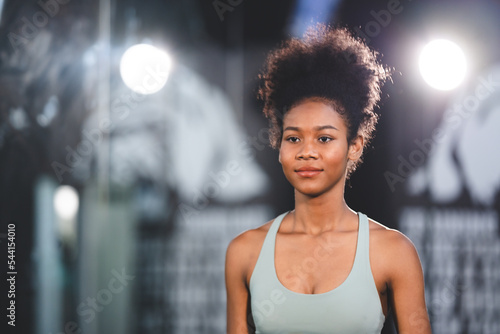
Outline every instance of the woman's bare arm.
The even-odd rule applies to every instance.
[[[393,230],[388,242],[391,262],[390,267],[390,280],[389,284],[391,291],[391,302],[394,314],[394,319],[399,334],[431,334],[431,328],[425,302],[424,283],[423,273],[421,263],[414,245],[408,238],[398,231]]]
[[[227,299],[227,334],[249,334],[251,331],[248,326],[247,318],[249,299],[249,293],[246,282],[246,278],[248,267],[248,248],[249,246],[247,232],[241,234],[231,241],[226,251],[225,272],[225,279]]]

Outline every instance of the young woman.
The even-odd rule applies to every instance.
[[[264,112],[271,122],[270,137],[272,147],[279,148],[279,159],[286,177],[295,189],[295,209],[284,213],[260,227],[246,231],[232,240],[227,249],[225,274],[227,295],[227,330],[229,334],[252,333],[380,333],[386,316],[392,311],[399,333],[431,333],[430,325],[425,303],[423,273],[418,255],[412,242],[402,234],[350,209],[344,199],[344,189],[346,180],[360,162],[363,150],[371,138],[377,119],[373,110],[380,98],[380,87],[390,74],[378,61],[377,54],[343,28],[335,29],[319,25],[307,32],[302,40],[291,39],[269,54],[259,94],[265,103]]]

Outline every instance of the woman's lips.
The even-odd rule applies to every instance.
[[[304,177],[313,177],[321,173],[322,171],[321,169],[310,167],[305,167],[303,168],[299,168],[299,169],[295,171],[299,176]]]

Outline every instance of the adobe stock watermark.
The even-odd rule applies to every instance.
[[[22,24],[19,35],[13,32],[8,33],[7,37],[11,45],[15,52],[19,51],[23,47],[38,36],[40,29],[42,29],[48,24],[50,19],[56,16],[60,11],[60,6],[68,4],[71,0],[38,0],[37,5],[42,9],[32,14],[31,20],[26,17],[22,17],[19,23]]]
[[[321,264],[321,262],[327,260],[328,256],[332,254],[336,251],[336,243],[331,235],[327,235],[325,239],[319,239],[318,244],[314,249],[312,256],[305,257],[299,264],[293,265],[291,269],[287,270],[284,275],[289,286],[284,288],[292,291],[296,291],[303,281],[307,280],[307,275],[316,271]],[[269,298],[258,300],[252,300],[252,312],[248,316],[247,320],[250,322],[252,317],[255,324],[260,324],[268,317],[273,315],[277,308],[286,301],[286,295],[283,294],[283,288],[277,289],[277,288],[270,291]],[[240,326],[241,333],[247,333],[245,324]]]
[[[243,1],[243,0],[215,0],[211,3],[214,8],[220,20],[220,21],[224,21],[224,15],[227,11],[232,12],[236,6],[240,5]]]
[[[444,288],[428,303],[427,311],[423,310],[414,312],[410,315],[409,322],[411,326],[416,328],[419,332],[427,332],[428,328],[428,317],[439,316],[445,306],[448,306],[455,302],[458,297],[468,288],[466,284],[460,283],[460,279],[459,275],[455,275],[452,279],[446,281]]]
[[[77,313],[87,324],[91,322],[95,319],[97,313],[102,312],[107,305],[111,304],[114,298],[114,296],[122,292],[135,277],[136,276],[128,275],[125,271],[125,267],[119,273],[116,269],[111,270],[112,277],[105,288],[99,290],[95,296],[87,297],[85,301],[81,302],[77,307]],[[53,333],[48,334],[82,334],[82,330],[75,321],[69,321],[65,323],[63,332]]]
[[[317,270],[322,260],[327,260],[328,256],[335,252],[335,242],[330,234],[326,234],[326,240],[320,239],[318,241],[319,244],[314,248],[313,255],[307,257],[302,260],[300,264],[293,265],[292,267],[285,272],[284,276],[289,284],[291,284],[289,289],[293,291],[295,289],[303,285],[302,282],[307,281],[307,275],[311,274]]]
[[[81,163],[87,157],[93,154],[94,150],[103,140],[104,136],[108,135],[111,131],[112,122],[111,117],[107,117],[100,120],[97,128],[89,129],[84,129],[82,132],[82,139],[78,144],[75,149],[68,145],[66,145],[65,150],[67,151],[64,163],[57,161],[52,161],[51,166],[59,182],[62,182],[65,174],[68,173],[72,174],[77,165]],[[131,109],[133,109],[137,106],[137,102],[142,101],[145,97],[141,95],[133,92],[132,93],[122,95],[121,97],[114,100],[111,105],[111,112],[113,120],[123,121],[129,114]]]
[[[392,21],[392,16],[400,14],[403,10],[403,6],[399,0],[389,0],[386,9],[382,9],[378,11],[372,10],[370,11],[370,15],[375,19],[368,22],[364,25],[363,29],[356,27],[354,29],[358,37],[363,38],[367,44],[370,43],[371,39],[376,37],[381,34],[382,29],[387,27]],[[411,2],[411,0],[406,1]]]
[[[226,165],[224,169],[217,172],[210,171],[208,174],[211,180],[206,182],[200,189],[196,189],[194,195],[189,203],[182,202],[178,206],[179,211],[185,220],[189,219],[192,216],[198,214],[207,207],[211,199],[216,199],[219,195],[222,189],[226,188],[230,183],[232,178],[242,173],[244,169],[242,165],[236,160],[230,160]],[[269,133],[270,129],[266,127],[259,130],[256,135],[249,136],[237,145],[237,154],[245,159],[242,161],[250,162],[254,161],[256,157],[256,153],[264,150],[270,144]],[[286,105],[281,111],[276,113],[276,117],[282,122],[288,110]]]
[[[369,21],[362,27],[355,27],[354,30],[356,37],[363,39],[367,45],[371,42],[372,38],[379,36],[382,31],[382,29],[387,27],[391,23],[393,16],[400,14],[404,8],[399,0],[389,0],[387,3],[386,9],[382,9],[378,11],[372,10],[371,9],[370,14],[373,18],[373,20]],[[356,60],[354,55],[347,50],[344,52],[344,56],[349,64]],[[406,0],[407,2],[411,2],[413,0]]]
[[[243,172],[244,168],[238,160],[229,160],[226,164],[224,169],[216,172],[211,171],[207,174],[211,181],[207,181],[200,189],[196,189],[194,195],[189,203],[181,202],[178,206],[179,211],[185,220],[188,220],[191,216],[199,214],[201,210],[205,209],[209,204],[211,199],[215,199],[220,195],[221,191],[227,187],[230,183],[232,178],[239,175]],[[250,162],[254,160],[257,152],[264,150],[269,141],[267,128],[261,128],[256,136],[249,136],[237,146],[237,154],[246,158],[242,161]]]
[[[84,129],[82,132],[82,139],[75,149],[67,145],[65,148],[66,154],[64,163],[57,161],[52,161],[51,166],[59,182],[62,182],[63,178],[66,173],[72,174],[78,164],[82,163],[85,157],[90,156],[101,143],[104,137],[110,134],[112,127],[129,116],[130,112],[138,107],[139,103],[143,101],[150,92],[157,91],[157,87],[164,84],[168,73],[160,69],[160,64],[155,70],[150,66],[145,67],[147,73],[143,76],[141,84],[129,92],[123,94],[111,102],[110,117],[106,117],[100,120],[98,126],[92,129]]]
[[[266,318],[273,315],[276,309],[276,306],[284,303],[287,299],[282,290],[277,288],[275,288],[271,291],[268,299],[258,300],[253,300],[251,304],[252,306],[252,316],[253,320],[256,325],[260,325]]]
[[[384,171],[384,177],[391,191],[394,192],[398,183],[404,183],[409,176],[414,172],[416,168],[422,166],[435,145],[439,143],[443,140],[445,134],[442,125],[433,131],[431,138],[427,138],[421,141],[417,139],[413,140],[417,147],[410,152],[407,158],[400,155],[398,157],[399,163],[396,171]],[[469,95],[462,99],[461,103],[454,104],[453,107],[447,110],[444,115],[444,123],[449,123],[448,129],[454,130],[465,120],[469,118],[472,114],[476,112],[479,107],[481,102],[488,98],[492,94],[500,87],[500,81],[494,81],[493,76],[489,75],[487,79],[480,77],[479,82],[475,89],[473,94]]]
[[[259,325],[268,317],[272,316],[276,310],[277,307],[285,302],[287,298],[284,294],[282,289],[274,288],[269,293],[269,297],[257,300],[252,299],[251,303],[251,307],[252,311],[247,313],[246,321],[240,321],[236,327],[236,333],[240,334],[247,334],[253,330],[255,330],[255,325]]]
[[[453,278],[446,281],[443,288],[438,295],[433,298],[430,302],[428,307],[430,316],[438,316],[442,313],[445,306],[455,303],[457,299],[468,287],[464,280],[457,273]]]

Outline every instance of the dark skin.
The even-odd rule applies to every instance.
[[[330,105],[310,98],[300,103],[288,111],[283,121],[283,134],[279,157],[285,175],[295,190],[295,209],[284,217],[276,237],[275,264],[278,279],[286,289],[299,293],[310,294],[324,293],[341,285],[350,273],[355,258],[358,224],[358,215],[345,204],[344,195],[347,164],[360,158],[363,148],[363,138],[359,135],[349,144],[347,140],[347,127],[341,115]],[[370,238],[369,242],[370,264],[384,315],[393,312],[398,333],[411,334],[429,334],[431,330],[425,303],[423,274],[421,264],[414,246],[406,236],[375,221],[369,220]],[[226,253],[227,333],[232,334],[254,333],[250,305],[249,282],[267,232],[273,220],[259,227],[243,232],[231,241]],[[304,263],[312,257],[318,265],[313,270],[305,270]],[[304,166],[315,167],[319,171],[311,173],[298,171]],[[326,242],[331,246],[328,252],[321,248]]]

